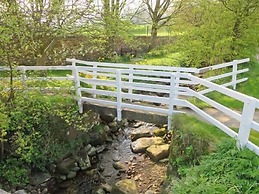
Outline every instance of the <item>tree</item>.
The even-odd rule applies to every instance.
[[[104,36],[106,40],[106,44],[105,48],[107,55],[105,57],[110,58],[115,49],[116,42],[121,41],[129,41],[130,39],[129,29],[131,24],[130,23],[126,18],[123,18],[123,15],[124,9],[127,4],[127,0],[102,0],[103,6],[102,5],[101,16],[102,22],[104,30]]]
[[[184,2],[182,11],[178,13],[176,19],[174,19],[174,23],[173,30],[178,32],[177,43],[174,47],[174,49],[181,52],[185,59],[181,65],[188,66],[195,66],[199,67],[233,60],[238,58],[251,57],[255,56],[256,49],[258,46],[258,36],[259,30],[258,19],[258,4],[256,0],[248,0],[250,1],[243,0],[235,1],[230,0],[226,1],[203,0],[189,1],[190,0]]]
[[[15,41],[19,42],[24,39],[25,35],[30,38],[26,38],[27,44],[28,42],[26,49],[23,49],[22,55],[23,57],[19,59],[19,64],[26,63],[27,65],[29,61],[33,64],[41,65],[45,65],[50,55],[57,44],[59,40],[60,40],[70,34],[74,34],[80,31],[80,27],[83,23],[87,23],[92,17],[93,11],[93,5],[91,0],[72,0],[68,1],[64,0],[54,0],[50,1],[34,0],[26,1],[28,0],[18,1],[19,0],[10,1],[4,0],[1,6],[1,12],[4,14],[9,15],[14,19],[23,21],[23,25],[20,26],[21,37]],[[11,5],[16,7],[16,12],[11,13],[9,9],[6,9]],[[3,25],[5,25],[6,20],[2,20]]]
[[[151,21],[151,48],[153,48],[158,32],[159,29],[169,23],[170,21],[174,16],[180,9],[182,6],[182,0],[143,0],[143,1],[147,8],[147,11],[150,17]]]

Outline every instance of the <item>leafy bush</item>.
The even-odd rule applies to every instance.
[[[248,193],[254,194],[259,193],[259,158],[257,155],[246,149],[239,151],[236,147],[234,141],[228,141],[221,145],[220,145],[216,152],[202,158],[199,166],[192,167],[186,170],[186,177],[182,178],[179,182],[175,183],[171,193],[208,193],[212,194],[221,193]]]
[[[211,151],[214,150],[220,139],[225,138],[227,136],[216,127],[200,121],[193,117],[185,115],[175,115],[172,120],[172,141],[170,149],[170,163],[177,171],[180,176],[184,175],[184,168],[195,165],[199,164],[201,156],[207,154]]]
[[[7,141],[5,151],[5,158],[2,160],[0,165],[5,167],[0,172],[0,177],[8,182],[12,185],[17,185],[19,180],[23,184],[25,179],[22,178],[27,172],[24,166],[37,170],[44,171],[48,164],[54,163],[56,160],[65,155],[73,152],[82,142],[79,137],[74,139],[69,138],[69,134],[71,131],[80,130],[87,131],[94,119],[88,114],[79,115],[76,101],[69,97],[61,94],[56,95],[43,95],[42,93],[25,91],[25,92],[17,93],[11,104],[8,104],[8,108],[1,114],[8,115],[9,124],[8,128],[4,127],[3,122],[0,122],[2,131],[6,132],[5,139]],[[17,162],[23,165],[16,165]]]

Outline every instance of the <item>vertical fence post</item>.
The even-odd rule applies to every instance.
[[[94,68],[93,73],[93,79],[97,79],[97,72],[96,67],[97,69],[97,64],[94,64],[93,67]],[[96,90],[96,84],[93,84],[92,87],[93,90]],[[95,95],[94,93],[93,98],[96,98],[96,94]]]
[[[250,132],[252,123],[254,116],[256,105],[256,100],[253,98],[249,98],[249,100],[245,102],[244,103],[241,119],[238,134],[238,139],[237,146],[242,149],[243,148],[245,147],[249,139]]]
[[[237,78],[237,64],[238,66],[237,60],[233,60],[232,73],[232,86],[235,91],[236,89],[236,88],[237,82],[236,84]]]
[[[27,80],[26,74],[26,70],[25,66],[21,66],[21,76],[22,82],[24,86],[25,88],[26,86],[26,78]]]
[[[133,69],[135,68],[131,67],[128,69],[130,69],[129,74],[129,84],[130,82],[128,93],[131,94],[132,94],[133,89],[132,91],[132,85],[131,85],[133,82]],[[130,99],[130,102],[132,102],[132,99]]]
[[[80,86],[79,74],[77,68],[76,64],[75,59],[72,59],[72,70],[74,79],[76,94],[78,99],[79,113],[83,113],[83,106],[81,98],[82,96]]]
[[[175,91],[175,98],[178,98],[178,91],[180,79],[180,73],[182,73],[178,70],[175,75],[175,86],[177,89]]]
[[[174,73],[171,74],[170,83],[170,87],[169,102],[168,119],[168,127],[167,125],[168,132],[171,128],[172,122],[172,116],[174,109],[174,100],[176,97],[177,89],[176,84],[177,86],[177,80],[179,79],[179,75]]]
[[[121,70],[116,70],[116,82],[117,98],[117,120],[120,121],[122,120],[122,92],[121,94],[122,90],[121,74]]]

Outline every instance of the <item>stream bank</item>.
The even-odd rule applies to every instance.
[[[80,148],[69,155],[64,156],[60,160],[46,168],[46,172],[32,172],[30,178],[30,185],[24,188],[17,188],[9,193],[21,194],[25,194],[29,193],[34,194],[108,194],[156,194],[160,193],[163,186],[166,175],[169,151],[170,136],[167,132],[165,126],[160,128],[152,124],[139,121],[131,121],[123,120],[123,122],[116,122],[114,115],[107,115],[103,117],[100,115],[99,122],[92,127],[87,133],[69,134],[75,136],[79,135],[87,139]]]

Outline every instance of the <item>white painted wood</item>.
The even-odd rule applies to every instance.
[[[128,68],[132,67],[135,69],[153,70],[173,71],[175,71],[179,70],[183,72],[193,72],[193,73],[197,72],[197,68],[190,68],[176,67],[164,66],[160,66],[142,65],[128,64],[116,63],[112,63],[96,62],[88,61],[76,60],[76,63],[85,65],[92,66],[95,64],[96,64],[100,67],[115,67],[124,69],[128,69]],[[71,62],[72,62],[73,59],[66,59],[66,61]]]
[[[88,78],[79,78],[80,81],[83,82],[87,84],[94,84],[98,85],[105,86],[115,87],[116,85],[116,81],[110,80],[93,79]]]
[[[128,86],[137,87],[142,87],[146,88],[144,87],[148,88],[159,89],[169,90],[168,91],[170,90],[170,86],[166,85],[154,84],[140,83],[132,82],[134,83],[123,82],[123,87],[130,87]]]
[[[201,68],[199,69],[197,73],[203,73],[210,70],[214,70],[223,68],[228,67],[233,65],[233,61],[231,62],[229,62],[220,64],[207,67]],[[250,61],[250,58],[245,58],[247,59],[236,60],[237,64],[240,64],[245,63]]]
[[[116,73],[116,82],[117,98],[117,120],[120,121],[122,120],[122,89],[121,74],[121,70],[117,70]]]
[[[237,76],[237,61],[235,60],[233,61],[232,72],[232,86],[234,90],[236,90],[236,86]]]
[[[246,147],[259,156],[259,147],[253,143],[249,141],[246,145]]]
[[[206,89],[199,92],[201,94],[206,94],[210,92],[215,91],[214,89]],[[248,78],[243,78],[238,80],[237,79],[236,84],[238,84],[244,82],[248,80]],[[230,82],[226,83],[219,86],[227,87],[232,85],[232,82]]]
[[[78,98],[79,113],[83,113],[83,104],[81,100],[82,98],[81,90],[80,89],[81,85],[80,84],[79,73],[78,73],[75,60],[73,60],[72,63],[72,70],[74,78],[75,87],[76,89],[76,94]]]
[[[27,78],[26,74],[26,70],[25,66],[21,66],[21,77],[23,85],[25,88],[27,86],[26,82]]]
[[[97,99],[85,97],[82,97],[81,99],[83,102],[97,104],[101,104],[107,106],[112,106],[116,107],[117,103],[118,102],[111,101],[109,100]]]
[[[213,77],[206,78],[206,80],[211,81],[212,81],[224,78],[229,77],[233,75],[233,72],[229,72],[229,73],[222,74],[215,76],[211,76]],[[246,72],[250,71],[249,70],[249,68],[247,68],[240,70],[236,71],[236,74],[240,74]]]
[[[93,94],[98,95],[110,96],[115,97],[117,96],[117,92],[115,91],[110,91],[102,90],[87,88],[81,88],[81,90],[80,88],[81,92],[85,92]]]
[[[219,110],[233,118],[240,122],[241,120],[241,115],[238,113],[234,111],[229,108],[228,108],[213,100],[212,100],[209,98],[203,95],[188,88],[188,92],[189,92],[194,96],[201,100],[201,101],[205,102],[215,108]]]
[[[134,100],[138,100],[143,101],[156,103],[169,104],[169,99],[165,97],[153,96],[144,95],[140,94],[136,94],[122,93],[122,98],[130,99]]]
[[[252,123],[251,128],[256,131],[259,132],[259,123],[255,122],[256,121],[252,121]]]
[[[240,148],[244,148],[248,142],[251,128],[254,115],[255,111],[256,104],[256,100],[253,99],[249,99],[249,101],[246,101],[244,104],[240,125],[238,133],[238,145]]]
[[[174,105],[175,93],[177,89],[176,86],[176,77],[175,73],[173,73],[171,74],[170,83],[170,88],[169,101],[168,116],[167,130],[169,131],[171,129],[172,125],[172,116],[174,109]]]
[[[187,102],[189,108],[190,108],[198,114],[214,125],[216,126],[231,137],[237,137],[237,133],[229,128],[229,127],[226,126],[211,116],[194,105],[189,102]]]
[[[203,85],[224,94],[240,101],[245,102],[251,98],[246,95],[239,92],[237,92],[225,87],[223,87],[214,83],[208,81],[201,78],[196,77],[190,74],[181,74],[183,77],[188,78],[194,81],[198,82]]]

